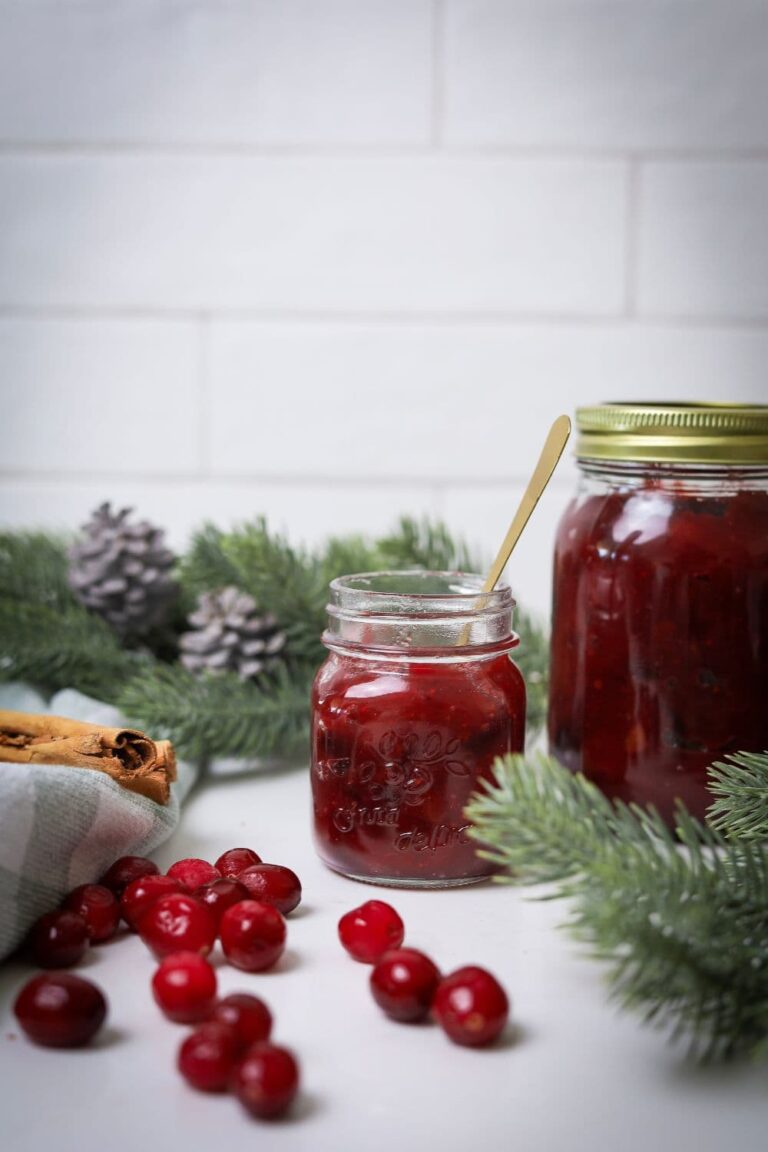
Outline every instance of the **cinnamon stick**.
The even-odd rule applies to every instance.
[[[113,728],[55,716],[5,711],[0,711],[0,761],[57,765],[93,769],[104,772],[127,790],[143,795],[161,804],[167,804],[170,794],[170,782],[176,779],[176,764],[173,746],[168,740],[155,742],[140,731],[124,728]]]

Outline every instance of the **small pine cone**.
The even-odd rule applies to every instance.
[[[74,544],[69,553],[69,582],[76,599],[100,615],[123,637],[140,637],[167,621],[178,588],[169,573],[175,562],[174,554],[165,546],[165,532],[146,521],[128,522],[132,509],[125,508],[113,514],[110,503],[103,503],[82,528],[83,537]]]
[[[252,679],[275,663],[285,644],[286,638],[271,615],[259,615],[256,601],[248,594],[233,586],[222,588],[199,595],[196,609],[187,619],[192,628],[180,636],[181,664],[193,673],[233,671],[243,680]]]

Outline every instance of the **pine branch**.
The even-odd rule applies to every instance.
[[[68,687],[74,688],[103,700],[112,701],[124,682],[152,664],[152,658],[147,654],[124,649],[114,632],[102,621],[74,603],[53,606],[45,603],[27,603],[2,595],[0,599],[0,681],[25,680],[49,692]]]
[[[693,1053],[706,1060],[745,1052],[768,1056],[768,853],[763,846],[741,838],[726,842],[717,831],[698,823],[681,807],[677,842],[656,814],[607,801],[594,786],[543,756],[529,763],[519,756],[496,762],[495,780],[475,797],[466,814],[475,824],[472,835],[484,845],[481,854],[508,871],[507,883],[555,883],[554,895],[573,897],[572,930],[609,964],[609,977],[615,999],[677,1036],[688,1036]],[[768,757],[763,757],[760,771],[768,772]]]
[[[382,567],[394,569],[420,568],[439,571],[479,571],[478,567],[465,543],[454,539],[445,524],[427,519],[418,520],[408,517],[402,517],[395,532],[377,541],[377,550],[380,554]]]
[[[275,615],[288,639],[288,648],[296,661],[319,664],[324,656],[320,638],[325,622],[326,582],[318,559],[304,550],[294,548],[282,537],[270,533],[264,520],[260,519],[229,533],[222,533],[210,525],[194,537],[190,551],[181,566],[181,582],[187,597],[193,600],[200,592],[232,584],[251,594],[262,609]]]
[[[171,627],[151,638],[152,654],[127,650],[103,621],[77,604],[68,586],[66,543],[43,534],[0,533],[0,679],[25,678],[49,691],[71,686],[104,699],[133,701],[154,732],[163,726],[163,707],[167,708],[169,734],[189,747],[219,754],[265,755],[277,750],[280,727],[276,714],[280,700],[288,707],[285,729],[288,748],[298,716],[306,713],[312,676],[326,655],[321,641],[329,580],[346,573],[391,567],[478,568],[462,542],[453,540],[445,525],[403,518],[396,532],[377,542],[354,536],[335,538],[317,552],[292,547],[284,538],[270,533],[263,519],[226,534],[209,524],[197,534],[181,567],[182,603]],[[287,637],[284,680],[242,687],[238,681],[227,694],[220,680],[204,689],[175,668],[177,637],[199,592],[232,584],[252,594],[264,611],[276,616]],[[547,645],[545,633],[522,614],[516,623],[523,641],[517,658],[528,679],[529,715],[534,732],[541,720]],[[240,704],[245,717],[242,731],[237,727]],[[200,708],[199,728],[189,700]],[[214,714],[227,717],[220,725]],[[135,677],[144,674],[144,687]]]
[[[520,638],[520,646],[511,653],[525,677],[527,696],[527,707],[526,718],[528,738],[532,741],[539,733],[546,722],[549,676],[549,637],[546,629],[534,616],[519,608],[515,612],[515,628]]]
[[[359,535],[351,535],[340,537],[331,537],[320,555],[320,561],[323,579],[326,586],[334,579],[344,575],[382,570],[387,567],[387,561],[375,543]]]
[[[724,833],[728,838],[768,842],[768,751],[762,754],[738,753],[727,757],[727,763],[717,762],[709,772],[709,788],[717,798],[707,814],[710,824]]]
[[[232,674],[197,677],[178,666],[157,665],[151,674],[132,680],[119,695],[118,705],[126,715],[157,738],[170,737],[182,754],[194,759],[230,756],[248,758],[291,755],[306,752],[308,748],[310,677],[291,677],[285,669],[257,683],[242,681]]]
[[[226,548],[227,534],[208,522],[194,534],[188,553],[181,561],[180,576],[183,593],[185,597],[187,610],[191,609],[200,593],[230,585],[240,585],[243,575],[228,555]]]
[[[48,605],[53,608],[66,607],[74,603],[68,584],[68,564],[65,540],[57,537],[35,532],[2,532],[0,536],[0,594],[4,597],[19,601]]]

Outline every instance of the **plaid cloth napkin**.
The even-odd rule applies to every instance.
[[[178,763],[178,780],[172,786],[170,802],[164,807],[123,789],[103,773],[87,769],[0,762],[0,960],[7,956],[23,938],[34,919],[55,907],[68,891],[82,883],[94,882],[116,858],[126,854],[147,855],[173,832],[179,820],[179,806],[194,781],[197,769],[188,763]],[[125,725],[125,720],[116,709],[71,690],[60,691],[48,703],[30,687],[20,684],[0,685],[0,709],[54,714],[115,727]]]

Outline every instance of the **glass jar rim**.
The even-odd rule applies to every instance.
[[[394,655],[401,658],[440,660],[462,658],[482,658],[514,648],[520,642],[511,627],[515,603],[510,586],[502,583],[488,593],[483,591],[484,576],[473,573],[419,569],[361,573],[339,577],[330,583],[330,601],[327,606],[328,624],[322,640],[331,651]]]
[[[329,587],[333,606],[363,613],[368,605],[378,615],[388,615],[387,606],[404,608],[409,614],[420,615],[419,608],[427,615],[432,615],[434,611],[445,612],[451,615],[493,613],[514,608],[516,604],[510,586],[505,582],[500,582],[489,592],[483,592],[485,576],[456,570],[419,569],[385,570],[352,574],[338,577],[331,581]]]

